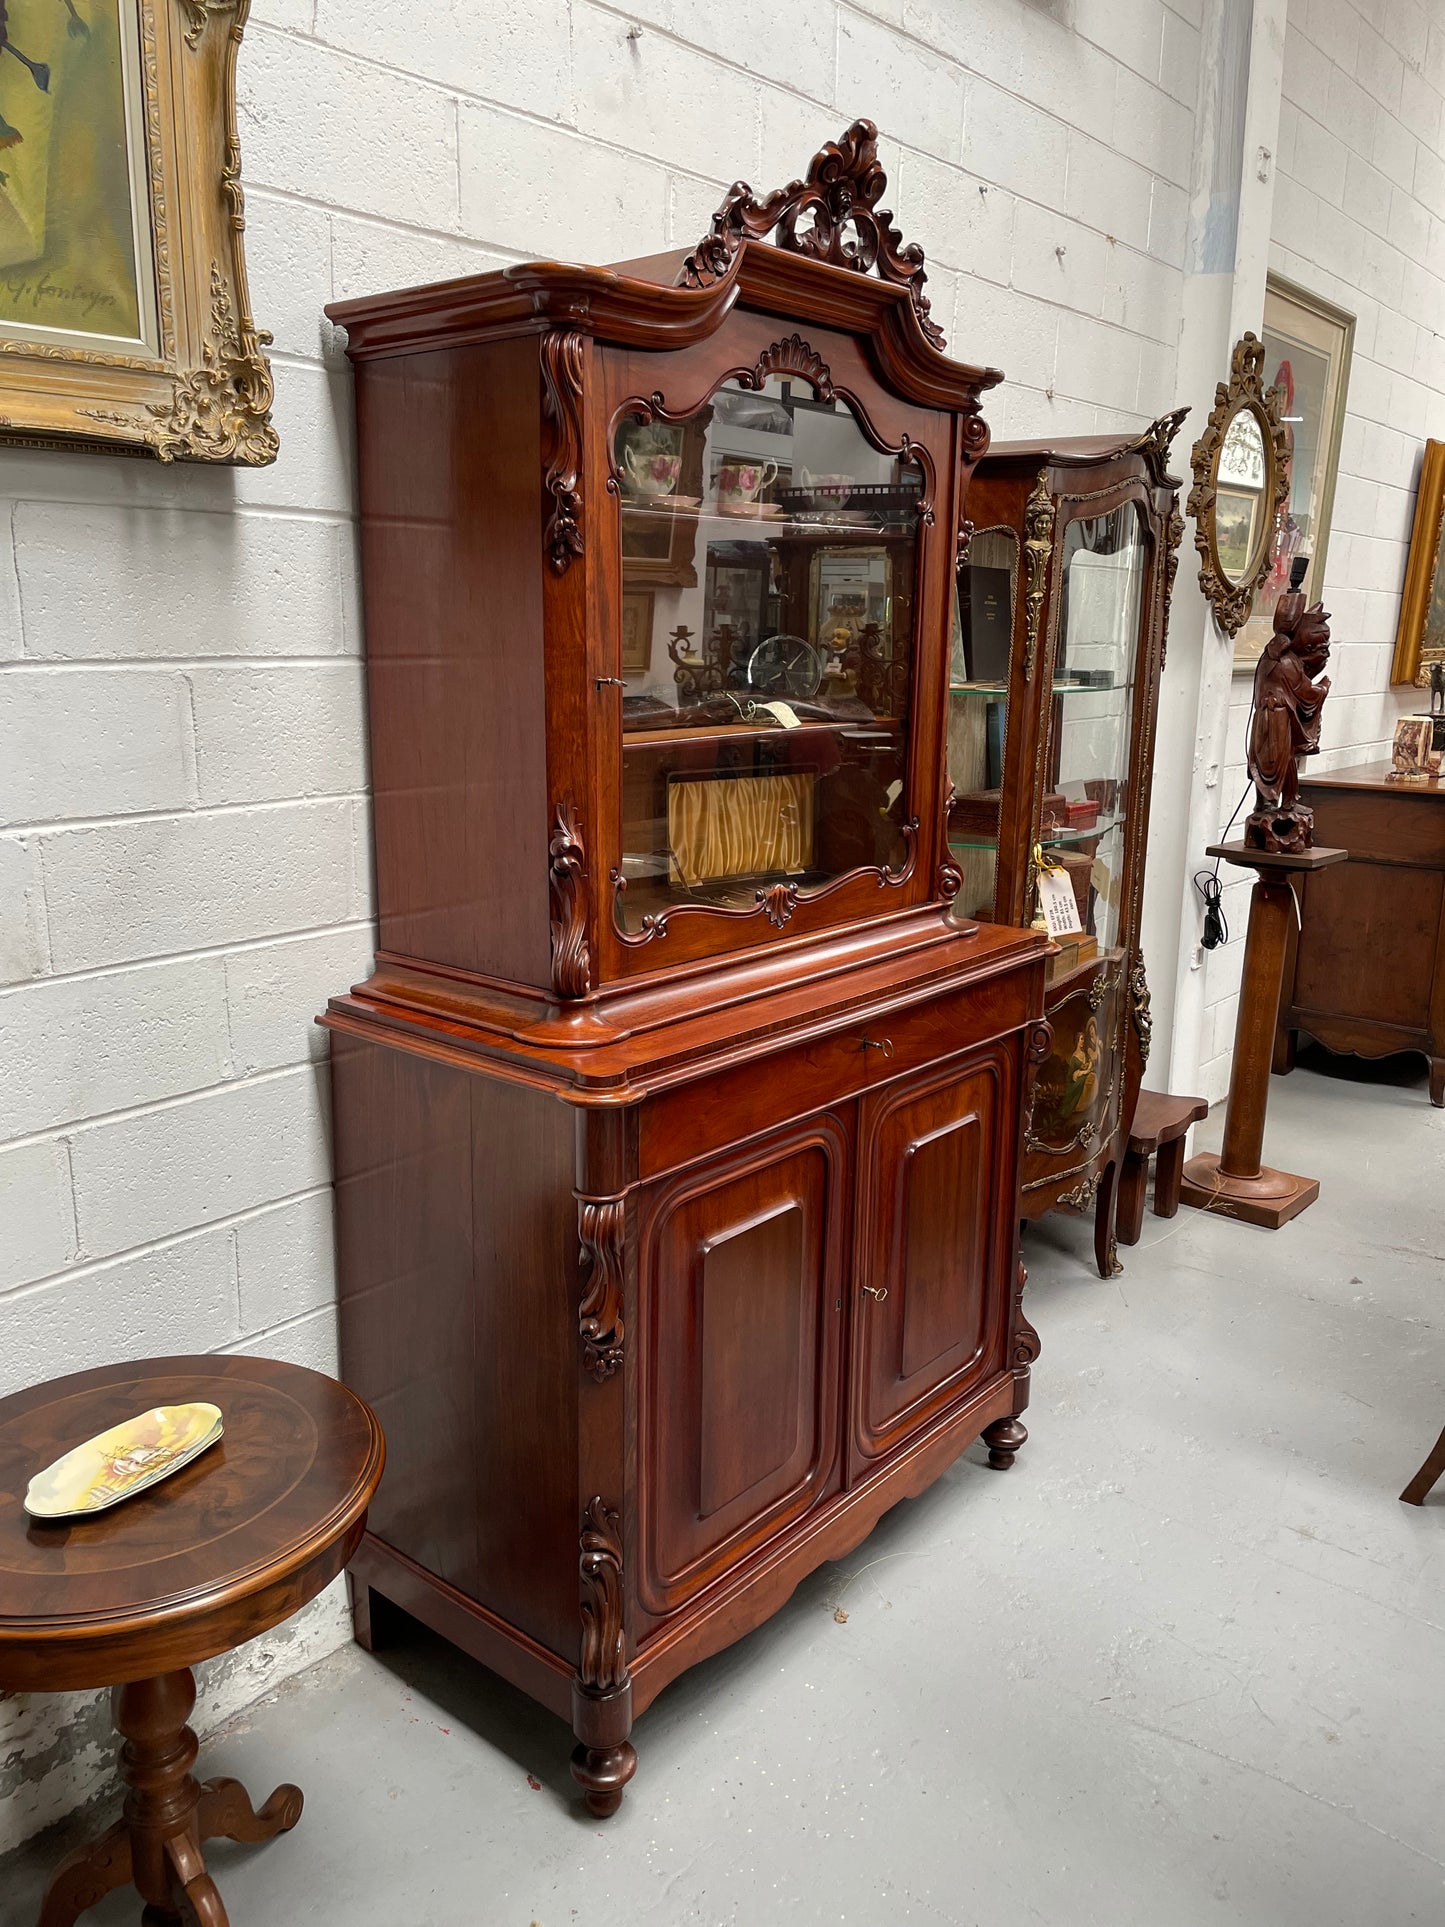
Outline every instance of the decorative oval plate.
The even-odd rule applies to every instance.
[[[26,1513],[41,1519],[77,1517],[102,1511],[146,1489],[185,1466],[222,1436],[222,1412],[212,1403],[157,1408],[115,1426],[66,1453],[31,1480],[24,1501]]]

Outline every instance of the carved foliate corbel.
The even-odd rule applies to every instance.
[[[583,461],[583,373],[585,350],[583,335],[574,331],[545,334],[541,346],[544,411],[551,431],[551,445],[544,481],[549,507],[544,529],[544,548],[553,572],[564,575],[574,558],[583,555],[581,474]]]
[[[1030,1366],[1039,1356],[1041,1346],[1039,1336],[1023,1311],[1023,1295],[1027,1280],[1027,1270],[1021,1258],[1018,1263],[1014,1301],[1014,1336],[1013,1365],[1017,1368]]]
[[[577,999],[589,996],[592,986],[590,950],[586,937],[588,903],[585,853],[577,813],[571,804],[564,801],[556,806],[549,848],[550,930],[553,988],[560,999]]]
[[[625,1199],[578,1200],[578,1225],[581,1261],[586,1279],[579,1312],[579,1333],[587,1368],[599,1383],[607,1381],[620,1367],[624,1357]]]

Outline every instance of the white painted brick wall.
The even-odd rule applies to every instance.
[[[1326,707],[1321,768],[1387,755],[1395,720],[1423,699],[1390,689],[1389,672],[1421,455],[1425,439],[1445,437],[1445,10],[1413,0],[1290,0],[1271,266],[1357,316],[1352,371],[1323,598],[1333,617],[1332,694]],[[1207,962],[1206,996],[1216,1009],[1206,1039],[1201,1091],[1215,1101],[1227,1092],[1239,974],[1237,962],[1218,951]],[[1222,824],[1244,787],[1245,709],[1231,717],[1231,764],[1221,787]],[[1232,950],[1243,942],[1248,894],[1240,891],[1231,918]]]
[[[108,1359],[185,1348],[250,1349],[334,1370],[336,1354],[323,1044],[311,1021],[327,996],[367,974],[372,937],[350,377],[322,303],[541,255],[604,261],[695,241],[731,180],[777,186],[859,113],[878,120],[896,217],[929,254],[934,310],[959,356],[1004,367],[1011,380],[988,404],[996,433],[1075,432],[1141,423],[1172,404],[1200,12],[1191,0],[640,0],[629,9],[587,0],[420,0],[390,11],[345,0],[255,0],[238,70],[250,271],[257,322],[272,330],[281,458],[271,471],[236,473],[0,449],[0,1391]],[[0,1702],[0,1850],[95,1790],[108,1760],[94,1702]],[[265,1682],[344,1636],[334,1599],[203,1685],[203,1732]],[[1359,529],[1389,546],[1397,528]]]

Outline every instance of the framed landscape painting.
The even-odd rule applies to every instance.
[[[175,458],[261,464],[275,458],[271,376],[250,311],[242,245],[243,209],[235,112],[235,67],[249,0],[7,0],[0,8],[0,439],[33,445],[104,444]]]
[[[1310,558],[1302,589],[1310,603],[1322,597],[1352,353],[1355,317],[1273,273],[1268,277],[1262,338],[1265,345],[1264,382],[1280,390],[1281,418],[1289,453],[1290,488],[1271,535],[1271,566],[1257,593],[1249,619],[1235,637],[1235,673],[1250,673],[1272,632],[1275,603],[1288,587],[1291,565],[1297,553]]]

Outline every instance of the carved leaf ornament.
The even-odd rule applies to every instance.
[[[710,232],[686,258],[677,285],[704,289],[726,276],[744,240],[760,240],[774,232],[777,247],[865,275],[876,268],[882,281],[907,289],[923,335],[937,350],[944,348],[945,334],[930,315],[923,250],[916,244],[905,244],[890,212],[878,206],[887,187],[887,176],[877,157],[877,128],[869,119],[858,119],[837,142],[828,142],[813,158],[806,177],[759,199],[747,183],[735,183],[714,215]]]

